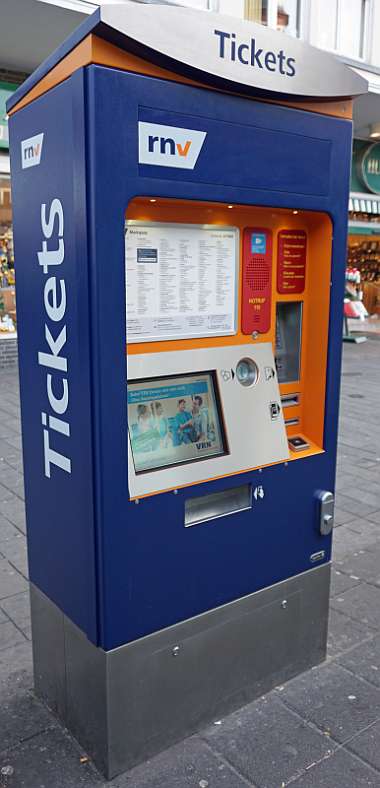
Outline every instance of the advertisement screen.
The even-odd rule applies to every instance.
[[[201,372],[203,373],[128,382],[128,420],[130,441],[136,473],[226,454],[225,441],[213,372]]]

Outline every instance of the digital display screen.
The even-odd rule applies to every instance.
[[[128,427],[133,459],[136,473],[152,470],[222,455],[227,453],[215,375],[212,371],[199,373],[128,382]]]

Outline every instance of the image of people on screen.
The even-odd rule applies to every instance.
[[[166,448],[173,443],[173,437],[171,432],[169,419],[165,413],[163,405],[159,400],[155,402],[151,403],[151,407],[154,419],[155,428],[159,435],[159,440],[161,448]]]
[[[209,413],[208,408],[204,405],[202,396],[198,395],[193,396],[192,415],[195,437],[195,441],[206,441],[209,437]]]
[[[178,410],[175,419],[175,430],[174,434],[175,438],[175,445],[180,445],[183,443],[192,443],[195,439],[195,435],[192,414],[187,405],[186,399],[182,398],[178,400]]]
[[[134,462],[137,472],[152,468],[157,468],[223,453],[224,448],[220,422],[216,404],[212,376],[208,373],[174,378],[162,378],[155,382],[146,381],[129,384],[128,395],[128,425]]]

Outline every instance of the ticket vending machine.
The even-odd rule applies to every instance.
[[[36,692],[61,718],[109,778],[321,660],[325,657],[330,570],[351,137],[351,97],[366,90],[365,81],[332,57],[265,27],[191,9],[129,3],[99,8],[16,92],[9,103],[23,440]]]

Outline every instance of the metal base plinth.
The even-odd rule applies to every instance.
[[[78,628],[35,586],[31,585],[31,598],[35,683],[36,692],[59,717],[86,750],[106,777],[110,779],[251,700],[324,659],[326,650],[330,577],[330,564],[317,568],[154,634],[108,652],[94,646]]]

